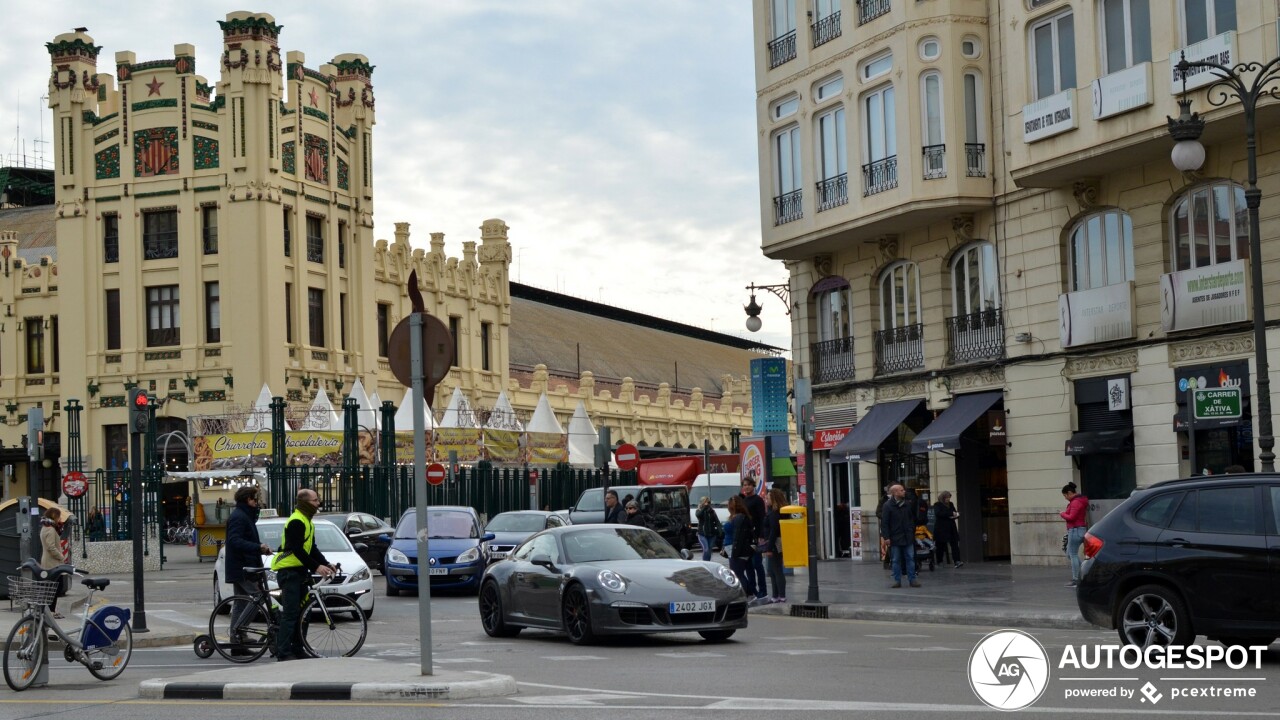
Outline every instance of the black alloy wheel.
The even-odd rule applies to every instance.
[[[586,645],[594,642],[595,637],[591,624],[589,600],[581,585],[573,585],[565,592],[562,607],[562,619],[565,631],[571,642],[577,645]]]
[[[507,638],[517,636],[523,628],[507,624],[504,619],[499,589],[496,582],[489,581],[483,584],[479,592],[478,603],[483,628],[490,637]]]

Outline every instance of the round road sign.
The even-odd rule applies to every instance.
[[[638,449],[634,445],[627,443],[623,443],[616,448],[614,453],[617,466],[620,470],[627,471],[633,470],[638,467],[639,459],[639,454]]]
[[[84,473],[77,471],[71,471],[62,479],[62,485],[63,493],[69,498],[77,498],[83,496],[87,491],[87,479]]]
[[[426,467],[426,480],[431,485],[441,485],[444,481],[446,477],[446,470],[443,464],[437,463],[432,463]]]

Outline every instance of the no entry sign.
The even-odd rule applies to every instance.
[[[446,468],[441,463],[431,463],[426,469],[426,480],[431,485],[441,485],[444,481],[446,477]]]
[[[637,447],[628,443],[620,444],[614,451],[616,465],[623,471],[633,470],[638,467],[639,459],[639,453]]]

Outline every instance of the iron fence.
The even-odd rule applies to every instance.
[[[794,190],[774,198],[775,216],[775,224],[779,225],[799,219],[803,216],[802,207],[802,190]]]
[[[877,374],[885,374],[923,368],[923,324],[912,324],[878,331],[874,333]]]
[[[944,143],[935,145],[930,145],[922,147],[923,171],[923,179],[937,179],[946,177],[945,157],[946,151]]]
[[[796,39],[796,31],[793,30],[770,41],[767,45],[769,57],[770,69],[775,68],[795,58],[797,54]]]
[[[857,4],[859,8],[859,24],[865,24],[889,12],[891,8],[891,0],[858,0]]]
[[[813,44],[815,48],[841,36],[841,13],[836,11],[818,20],[811,25]]]
[[[814,343],[811,347],[811,351],[813,366],[813,383],[822,383],[854,379],[854,345],[852,336]]]
[[[863,165],[864,189],[864,197],[879,193],[897,187],[898,183],[897,176],[897,159],[894,155]]]
[[[1003,319],[1001,309],[995,308],[964,315],[946,318],[948,333],[948,364],[957,364],[983,360],[997,359],[1003,356],[1005,347]]]
[[[966,173],[968,177],[985,177],[985,145],[981,143],[965,143],[966,161]]]
[[[822,211],[848,203],[848,185],[847,173],[842,173],[837,176],[818,182],[816,186],[817,188],[818,204],[817,211]]]

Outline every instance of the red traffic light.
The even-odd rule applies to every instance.
[[[148,406],[149,402],[148,395],[146,391],[139,390],[135,395],[134,400],[134,404],[139,408],[144,408]]]

